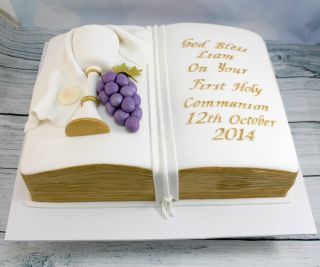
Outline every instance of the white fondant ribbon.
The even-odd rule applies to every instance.
[[[154,86],[150,86],[149,91],[150,105],[152,153],[152,158],[154,182],[157,202],[158,202],[165,217],[174,216],[172,204],[174,200],[178,200],[179,195],[178,188],[178,170],[177,165],[175,139],[172,120],[170,97],[169,93],[168,68],[166,60],[166,45],[165,26],[158,27],[154,26],[152,31],[153,33],[154,53]],[[160,56],[160,50],[162,54]]]
[[[161,208],[162,212],[166,218],[169,218],[170,215],[171,217],[175,216],[172,205],[173,199],[173,198],[170,194],[169,198],[168,196],[164,196],[161,202]]]

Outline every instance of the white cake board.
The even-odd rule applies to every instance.
[[[128,207],[122,206],[109,207],[97,204],[91,204],[97,206],[79,207],[32,207],[26,198],[27,190],[21,176],[18,171],[13,195],[5,239],[10,240],[99,240],[149,240],[182,239],[218,238],[239,237],[264,236],[298,234],[316,234],[316,230],[305,188],[303,178],[300,172],[295,184],[290,191],[290,201],[281,201],[277,200],[273,203],[264,202],[260,199],[257,203],[241,200],[238,204],[234,201],[226,200],[225,204],[220,201],[197,206],[189,205],[174,206],[176,217],[166,220],[161,217],[158,209],[151,205],[145,207],[133,206]]]

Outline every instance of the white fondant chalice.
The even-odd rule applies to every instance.
[[[81,101],[81,112],[79,117],[69,122],[65,129],[66,135],[71,136],[77,136],[107,133],[109,132],[109,127],[105,122],[101,120],[96,108],[97,104],[96,92],[95,87],[103,69],[109,69],[117,63],[119,51],[119,40],[115,32],[103,26],[93,25],[88,25],[77,29],[72,32],[71,48],[72,47],[71,52],[77,65],[83,70],[87,77],[86,87],[84,96]]]

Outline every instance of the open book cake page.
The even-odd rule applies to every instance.
[[[75,66],[71,65],[66,55],[66,46],[71,45],[66,42],[68,32],[52,38],[48,44],[46,54],[34,88],[29,118],[26,125],[26,131],[21,161],[20,170],[31,194],[32,200],[49,202],[94,201],[154,200],[154,192],[149,134],[148,87],[148,69],[144,67],[138,83],[138,88],[141,99],[141,106],[143,110],[143,115],[141,119],[139,132],[131,135],[121,126],[114,122],[113,118],[107,114],[103,105],[98,106],[98,113],[102,120],[107,122],[111,131],[107,134],[102,134],[71,137],[65,136],[65,124],[56,126],[53,122],[49,113],[44,121],[40,116],[44,112],[37,112],[37,107],[45,98],[49,91],[53,91],[53,95],[48,104],[56,108],[50,111],[54,115],[59,112],[65,117],[64,107],[57,100],[60,92],[63,88],[72,86],[80,87],[83,96],[86,85],[86,79],[81,72],[77,73]],[[132,32],[141,39],[152,49],[152,43],[151,36],[144,27],[129,27],[128,31]],[[78,117],[81,112],[80,105],[78,101],[75,114],[70,114],[68,120]],[[125,57],[119,54],[116,64],[126,63],[131,65]],[[52,81],[52,76],[59,69],[61,73],[59,79]],[[104,71],[108,68],[102,66]]]
[[[174,24],[165,26],[143,27],[124,27],[92,25],[80,27],[51,39],[34,89],[20,166],[21,173],[33,201],[44,202],[147,201],[170,202],[185,199],[206,199],[284,197],[293,184],[298,172],[298,164],[295,150],[282,101],[265,44],[258,35],[242,29],[206,24]],[[97,98],[101,102],[98,108]]]
[[[167,59],[167,71],[172,111],[172,118],[175,136],[177,158],[179,169],[180,198],[221,198],[271,196],[284,196],[293,183],[298,171],[298,164],[295,150],[279,90],[265,44],[261,37],[247,30],[206,24],[174,24],[158,30],[164,36],[161,41],[166,43],[166,51],[162,50]]]

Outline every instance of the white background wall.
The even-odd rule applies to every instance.
[[[261,34],[265,39],[276,40],[293,43],[320,43],[320,0],[267,0],[263,1],[245,0],[191,0],[187,1],[177,0],[161,0],[155,1],[147,0],[69,0],[11,0],[21,24],[29,26],[40,26],[60,28],[68,28],[88,23],[111,24],[132,24],[141,25],[166,24],[178,22],[201,22],[235,26],[249,29]]]

